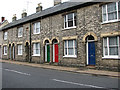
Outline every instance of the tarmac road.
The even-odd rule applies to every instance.
[[[118,78],[116,78],[105,76],[95,76],[88,74],[72,73],[74,72],[61,71],[48,69],[38,68],[27,66],[12,64],[6,63],[2,63],[2,68],[0,70],[2,70],[2,88],[118,88]]]

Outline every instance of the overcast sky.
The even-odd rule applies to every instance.
[[[55,0],[1,0],[0,3],[0,23],[1,21],[1,17],[4,16],[10,23],[12,20],[13,14],[16,14],[18,20],[19,19],[21,18],[21,14],[25,8],[26,10],[28,15],[32,14],[36,12],[36,8],[41,1],[43,8],[44,9],[54,6],[53,5],[53,1]],[[62,0],[62,2],[65,2],[69,0],[67,0]]]

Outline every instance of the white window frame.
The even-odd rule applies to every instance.
[[[76,52],[75,52],[75,42],[76,40],[73,40],[73,53],[74,53],[74,55],[69,55],[69,51],[68,51],[68,41],[70,41],[70,40],[66,40],[64,41],[64,56],[63,57],[73,57],[73,58],[77,58],[77,55],[75,54]],[[67,42],[67,56],[65,52],[65,41]],[[78,45],[76,44],[76,45]],[[77,48],[77,46],[76,47]],[[76,42],[77,43],[77,42]],[[76,50],[77,50],[77,49]]]
[[[23,27],[19,27],[21,28],[18,28],[18,37],[23,37]]]
[[[23,50],[21,49],[23,49],[22,44],[19,44],[18,47],[18,55],[22,55],[23,54]]]
[[[4,55],[7,55],[7,46],[5,46],[3,47],[4,51]]]
[[[64,29],[67,29],[76,28],[75,23],[75,18],[74,17],[75,13],[70,13],[64,16]],[[69,14],[73,14],[73,26],[72,27],[68,27],[68,16]],[[67,21],[67,26],[65,28],[65,24]],[[65,19],[66,16],[66,21]]]
[[[114,58],[112,59],[116,58],[114,59],[120,59],[120,51],[119,53],[120,49],[120,36],[115,36],[117,37],[118,47],[118,55],[109,55],[109,38],[111,37],[106,37],[107,39],[107,45],[108,55],[105,55],[104,40],[104,37],[103,40],[103,57],[101,58]]]
[[[33,29],[33,34],[40,34],[40,29],[41,25],[40,22],[36,22],[35,24],[34,22]],[[37,32],[37,29],[39,29],[39,32]],[[39,27],[36,26],[39,25]]]
[[[107,11],[108,7],[107,9],[108,4],[102,6],[102,24],[107,23],[120,21],[119,15],[118,4],[119,0],[118,2],[114,2],[112,3],[116,3],[116,9],[117,15],[117,19],[112,20],[108,20],[108,9]],[[103,6],[105,6],[106,10],[106,21],[103,20]]]
[[[7,32],[8,31],[4,32],[4,40],[7,40]]]
[[[40,56],[40,43],[39,42],[37,43],[33,43],[33,55],[31,56]],[[39,44],[38,51],[39,49],[39,54],[36,54],[36,44]]]

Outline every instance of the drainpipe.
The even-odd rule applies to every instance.
[[[33,62],[32,61],[32,57],[31,48],[32,47],[31,44],[31,29],[32,31],[31,26],[31,21],[30,24],[30,33],[29,31],[30,35],[30,53],[29,51],[30,55],[30,58],[29,63]]]

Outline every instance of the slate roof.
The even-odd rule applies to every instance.
[[[59,4],[50,8],[43,10],[40,12],[35,13],[24,18],[14,21],[10,23],[4,27],[0,29],[0,30],[4,30],[15,26],[18,25],[28,22],[29,22],[38,18],[44,17],[45,16],[54,14],[68,9],[77,7],[78,6],[85,4],[87,2],[66,2]]]

